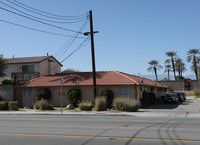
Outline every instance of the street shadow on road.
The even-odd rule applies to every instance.
[[[194,102],[193,101],[192,99],[189,99],[187,100],[184,102],[183,102],[176,104],[171,104],[167,103],[169,104],[165,104],[161,103],[163,104],[158,104],[154,105],[144,108],[141,109],[170,109],[168,110],[173,109],[174,109],[178,107],[180,105],[188,105]]]
[[[157,104],[159,105],[153,105],[142,109],[173,109],[177,108],[180,104]]]

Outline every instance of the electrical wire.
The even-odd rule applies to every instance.
[[[5,3],[0,1],[0,3],[16,11],[28,16],[31,17],[44,21],[54,23],[65,23],[63,24],[72,23],[76,23],[84,21],[86,19],[88,18],[86,17],[83,19],[76,21],[68,22],[58,21],[54,21],[45,19],[35,16],[32,15],[24,12],[9,5]]]
[[[64,51],[64,49],[66,49],[67,46],[70,47],[70,44],[73,40],[75,40],[75,38],[77,38],[79,33],[76,33],[74,36],[74,37],[67,41],[67,43],[62,47],[54,54],[54,57],[58,56],[60,54]],[[82,26],[78,31],[80,31],[81,32],[87,25],[90,22],[87,19]],[[64,52],[65,53],[66,51]],[[73,38],[74,38],[74,39]]]
[[[19,2],[18,1],[19,4],[13,2],[9,0],[6,0],[9,2],[16,6],[17,6],[28,11],[36,14],[41,16],[53,19],[68,20],[75,20],[84,18],[88,16],[88,13],[82,15],[82,16],[75,18],[63,18],[50,16],[45,14],[41,13],[41,11],[37,12],[39,11],[33,8],[30,8],[30,7],[23,4]],[[46,11],[45,13],[47,13]]]
[[[62,63],[67,60],[67,59],[81,48],[87,45],[88,43],[86,45],[82,45],[87,41],[89,42],[90,36],[88,36],[79,46],[66,57],[60,62]]]
[[[67,60],[69,57],[71,57],[73,54],[76,53],[80,48],[85,47],[88,43],[90,39],[90,36],[88,36],[87,38],[85,38],[85,40],[73,51],[59,63],[62,63]],[[52,70],[56,69],[57,66],[55,66],[52,68]],[[85,42],[87,43],[84,45]],[[87,42],[86,41],[87,41]]]
[[[27,16],[14,12],[10,10],[6,9],[2,7],[0,7],[0,9],[1,9],[5,11],[9,12],[16,15],[29,19],[33,21],[37,21],[36,22],[40,23],[53,27],[64,30],[72,32],[81,33],[79,34],[84,34],[84,33],[76,31],[62,27],[55,25],[44,22],[33,18],[31,18]]]
[[[43,11],[36,9],[32,7],[26,5],[16,0],[13,0],[14,2],[19,4],[25,7],[38,12],[41,14],[42,13],[47,14],[52,16],[56,16],[53,18],[59,17],[63,19],[65,19],[69,18],[74,19],[83,17],[88,14],[88,13],[80,15],[72,16],[64,16],[58,15]],[[10,0],[6,0],[8,1]]]
[[[19,24],[18,24],[11,22],[1,19],[0,20],[0,21],[6,23],[17,26],[28,29],[36,31],[50,34],[55,35],[67,37],[74,37],[74,36],[62,34],[51,32],[38,29],[34,28],[33,28]],[[79,38],[84,39],[84,37],[76,37]]]
[[[59,55],[61,56],[57,59],[59,59],[65,54],[76,39],[78,37],[79,33],[76,33],[74,36],[74,38],[72,38],[58,51],[56,55],[55,53],[55,57]],[[82,27],[78,30],[81,31],[86,27],[89,22],[89,21],[86,20]]]

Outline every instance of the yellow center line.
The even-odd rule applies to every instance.
[[[200,142],[200,140],[196,140],[182,139],[167,139],[151,138],[141,138],[125,137],[119,137],[109,136],[111,137],[107,136],[92,136],[76,135],[64,135],[48,134],[31,134],[15,133],[0,133],[0,135],[11,135],[15,136],[13,135],[18,136],[38,136],[53,137],[64,137],[71,138],[69,137],[73,138],[71,137],[76,138],[92,138],[107,139],[124,139],[131,140],[129,139],[136,140],[146,140],[161,141],[170,141],[185,142]]]

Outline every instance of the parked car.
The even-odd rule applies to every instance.
[[[184,102],[185,101],[183,96],[180,92],[176,92],[176,93],[178,97],[178,101],[180,102]]]
[[[169,93],[165,95],[164,98],[164,102],[167,103],[178,103],[179,101],[179,99],[177,93]]]
[[[186,94],[182,92],[181,91],[181,95],[182,95],[185,102],[186,99]]]

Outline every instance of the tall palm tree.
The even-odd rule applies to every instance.
[[[4,76],[5,74],[4,73],[5,68],[6,70],[6,65],[5,60],[4,60],[2,55],[0,55],[0,77]]]
[[[156,79],[158,82],[157,71],[158,70],[159,70],[163,68],[160,64],[159,66],[159,61],[155,60],[151,60],[151,61],[147,63],[150,65],[148,69],[146,70],[149,71],[154,71]]]
[[[164,62],[166,63],[170,63],[170,61],[172,65],[172,69],[174,74],[175,81],[176,79],[175,66],[175,64],[174,60],[177,55],[175,54],[178,52],[172,51],[168,51],[170,52],[166,52],[166,55],[169,57],[171,57]]]
[[[198,79],[198,65],[200,61],[200,57],[198,56],[197,56],[200,52],[198,48],[194,49],[190,49],[187,53],[188,57],[187,55],[187,62],[192,62],[191,68],[192,72],[193,70],[196,76],[197,81]]]
[[[172,68],[170,64],[168,62],[165,66],[165,68],[164,73],[168,73],[168,80],[170,80],[169,74],[172,70]]]
[[[187,70],[185,67],[185,64],[184,64],[182,59],[178,58],[176,60],[175,58],[175,63],[176,71],[178,72],[179,78],[179,79],[184,78],[182,75],[183,72]]]

